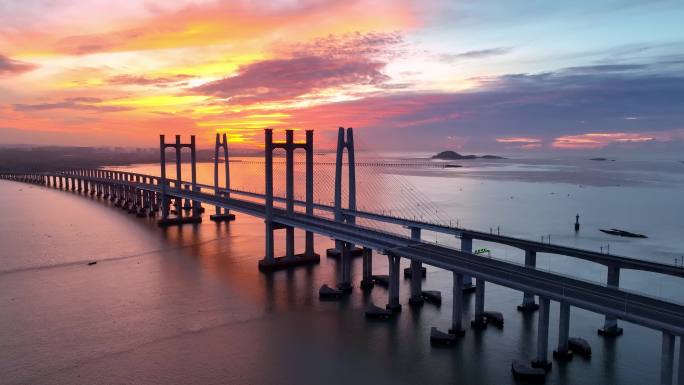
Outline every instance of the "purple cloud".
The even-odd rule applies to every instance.
[[[387,61],[399,52],[402,39],[398,33],[373,33],[365,34],[355,33],[338,36],[333,35],[306,43],[287,45],[276,50],[283,58],[262,61],[242,66],[236,75],[199,86],[193,90],[203,94],[229,99],[230,103],[249,103],[285,100],[335,87],[366,85],[382,87],[389,77],[382,72]]]
[[[30,71],[38,67],[37,65],[30,63],[23,62],[15,60],[1,54],[0,55],[0,76],[5,75],[15,74],[19,74]]]
[[[385,67],[385,63],[361,58],[349,57],[345,59],[311,56],[285,59],[266,60],[241,67],[237,75],[208,83],[194,89],[200,93],[229,99],[233,103],[251,103],[256,102],[279,101],[288,99],[334,87],[354,85],[379,85],[390,79],[380,71]]]
[[[114,112],[131,110],[131,108],[122,106],[104,106],[92,104],[102,102],[102,100],[98,98],[88,97],[74,97],[72,98],[67,98],[61,101],[52,103],[26,104],[14,104],[14,110],[23,112],[51,110],[58,109],[65,109],[98,112]]]
[[[108,83],[119,85],[129,85],[152,86],[160,87],[179,86],[183,86],[188,84],[187,80],[193,78],[193,76],[184,74],[178,74],[176,75],[154,77],[150,77],[142,75],[118,75],[107,79]]]
[[[440,59],[444,61],[451,62],[464,59],[478,59],[507,54],[513,50],[509,47],[497,47],[493,48],[479,50],[474,50],[453,54],[446,54],[440,55]]]

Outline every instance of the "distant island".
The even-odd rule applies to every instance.
[[[485,155],[481,156],[473,155],[462,155],[456,152],[452,151],[443,151],[431,157],[433,159],[450,160],[456,160],[479,159],[506,159],[500,156],[490,155]]]
[[[588,160],[597,161],[615,161],[615,159],[609,159],[601,157],[596,157],[598,158],[591,158]]]

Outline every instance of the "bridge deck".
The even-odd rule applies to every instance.
[[[274,220],[279,223],[299,228],[330,237],[416,260],[433,266],[474,276],[493,283],[519,290],[532,292],[553,300],[566,302],[570,305],[605,314],[614,315],[625,320],[678,335],[684,335],[684,306],[648,296],[581,280],[555,273],[547,272],[506,261],[483,257],[444,246],[413,240],[405,236],[351,224],[337,222],[331,219],[319,216],[311,216],[297,212],[290,216],[284,209],[274,208]],[[603,258],[601,263],[619,263],[620,267],[662,272],[682,277],[681,272],[668,270],[664,265],[622,257],[608,256],[583,250],[544,244],[448,227],[450,233],[467,235],[477,239],[509,244],[523,248],[532,248],[539,251],[589,258]],[[170,188],[163,189],[161,185],[78,176],[79,179],[100,183],[125,185],[148,191],[159,192],[165,191],[168,196],[194,200],[254,216],[264,218],[265,206],[261,203],[215,195],[211,193]],[[395,224],[417,223],[403,220]],[[360,212],[348,212],[355,215],[364,214]],[[376,214],[365,213],[369,218]]]

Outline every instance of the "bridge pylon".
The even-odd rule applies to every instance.
[[[230,177],[229,156],[227,135],[224,133],[222,134],[216,133],[214,164],[214,183],[215,195],[230,198]],[[235,215],[230,213],[229,209],[216,206],[216,213],[210,216],[210,220],[217,222],[227,221],[231,221],[235,219]],[[220,150],[223,150],[225,177],[225,187],[221,190],[219,178],[219,156]]]
[[[190,206],[190,215],[184,215],[184,209],[181,195],[174,195],[174,192],[180,192],[189,190],[193,192],[201,192],[196,180],[196,153],[195,136],[191,134],[191,139],[190,143],[181,143],[181,135],[175,135],[175,142],[166,144],[165,135],[160,135],[160,157],[162,196],[162,208],[161,206],[162,217],[158,222],[159,227],[164,227],[189,223],[200,223],[202,220],[199,202],[193,200]],[[182,161],[182,148],[189,148],[191,152],[191,185],[183,184],[181,167]],[[166,148],[173,148],[175,152],[176,178],[174,181],[168,180],[166,174]],[[170,200],[175,199],[175,217],[169,217],[170,211]]]
[[[265,240],[265,256],[258,264],[260,271],[270,271],[284,269],[300,265],[317,264],[320,260],[320,256],[314,252],[313,232],[306,231],[305,240],[305,252],[300,254],[295,254],[294,226],[283,223],[274,222],[273,165],[273,150],[280,148],[284,149],[286,154],[286,215],[293,218],[296,214],[294,210],[294,153],[298,148],[306,151],[306,178],[305,211],[307,215],[313,215],[313,130],[306,130],[306,142],[294,142],[294,130],[286,130],[286,142],[273,142],[273,129],[265,129],[265,229],[266,233]],[[274,257],[274,232],[278,229],[286,229],[286,255],[282,257]]]
[[[346,148],[348,160],[347,164],[348,180],[347,210],[352,211],[356,211],[356,184],[355,161],[355,155],[353,135],[353,128],[349,128],[339,127],[338,134],[335,169],[334,204],[334,216],[336,221],[344,223],[355,224],[355,217],[352,215],[345,215],[342,200],[342,193],[344,158],[344,151]],[[326,252],[327,257],[339,259],[343,259],[343,246],[340,241],[335,240],[335,248],[327,249]],[[350,246],[349,251],[349,257],[358,257],[363,255],[363,249],[358,247]]]

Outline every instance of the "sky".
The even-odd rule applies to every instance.
[[[391,0],[174,0],[0,0],[0,143],[154,147],[160,134],[196,134],[201,145],[209,147],[216,132],[227,133],[232,147],[260,148],[264,128],[295,129],[298,136],[312,128],[322,149],[333,145],[337,126],[352,127],[368,146],[380,150],[410,151],[455,150],[463,152],[549,152],[554,153],[627,151],[676,152],[684,150],[684,1],[671,1]]]

